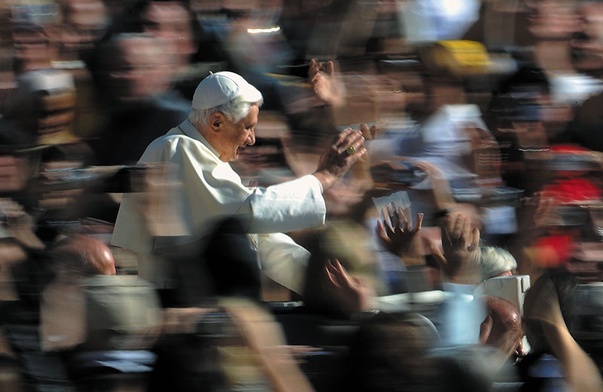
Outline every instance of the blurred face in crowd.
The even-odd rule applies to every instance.
[[[103,0],[103,3],[107,10],[110,18],[116,17],[120,14],[127,2],[126,2],[122,0]]]
[[[218,112],[211,116],[210,121],[210,125],[217,136],[212,145],[218,152],[222,161],[227,162],[236,161],[244,148],[255,144],[255,127],[258,122],[259,108],[257,105],[251,105],[249,114],[239,121],[235,122],[230,121],[226,116]]]
[[[178,64],[186,64],[194,49],[190,20],[190,14],[180,3],[173,1],[165,2],[152,2],[143,17],[144,32],[163,38],[168,44],[171,49],[178,60]]]
[[[581,30],[576,39],[572,41],[572,58],[574,67],[579,71],[587,72],[592,71],[599,71],[603,70],[603,3],[589,3],[580,6],[581,26]]]
[[[15,67],[17,73],[38,69],[45,68],[50,65],[51,53],[49,40],[44,31],[41,27],[36,27],[18,26],[13,29],[12,33]]]
[[[107,11],[102,1],[98,0],[64,0],[62,4],[63,10],[63,21],[65,30],[62,36],[62,43],[66,46],[76,49],[86,49],[90,48],[100,35],[107,24],[108,20]]]
[[[161,39],[143,35],[124,35],[109,44],[100,56],[102,74],[101,87],[107,90],[109,98],[121,103],[132,103],[144,101],[166,91],[169,85],[171,58],[164,50],[165,46]]]
[[[524,3],[527,9],[527,15],[528,31],[533,34],[535,38],[545,40],[569,39],[580,29],[580,20],[577,12],[576,1],[572,0],[529,0]]]
[[[26,157],[8,154],[6,155],[0,153],[0,193],[9,192],[16,192],[24,189],[27,184],[29,169],[29,163]]]

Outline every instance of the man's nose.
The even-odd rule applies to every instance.
[[[256,141],[255,136],[255,129],[252,129],[250,133],[247,140],[247,144],[251,146],[252,145],[254,145]]]

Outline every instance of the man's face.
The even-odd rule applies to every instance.
[[[42,29],[34,28],[17,28],[12,33],[15,60],[20,72],[43,68],[48,66],[51,57],[50,42]]]
[[[246,147],[255,144],[255,127],[258,121],[259,109],[257,105],[251,106],[249,114],[238,122],[234,123],[229,120],[224,116],[221,116],[219,134],[215,148],[220,155],[220,159],[225,162],[237,161],[242,150]]]
[[[570,39],[574,33],[578,32],[580,28],[580,19],[575,6],[575,2],[571,0],[529,0],[524,3],[528,12],[526,21],[528,30],[538,40],[549,40]]]
[[[104,70],[105,77],[103,81],[104,87],[108,89],[113,99],[121,103],[133,103],[146,100],[167,90],[170,77],[168,58],[162,53],[163,43],[160,39],[146,38],[132,38],[119,41],[105,57]]]
[[[592,3],[583,5],[580,10],[582,19],[582,28],[578,37],[571,42],[573,65],[579,71],[587,73],[592,72],[599,74],[603,68],[603,3]]]
[[[194,51],[192,33],[189,21],[190,16],[187,10],[179,3],[175,2],[152,2],[146,13],[143,17],[144,31],[166,40],[169,44],[169,49],[174,51],[173,55],[177,57],[179,64],[186,64],[189,55]]]
[[[101,0],[65,0],[64,5],[64,19],[62,40],[63,45],[71,49],[90,49],[103,32],[108,20],[107,11],[105,6]]]
[[[29,163],[26,158],[12,155],[6,155],[2,154],[0,157],[0,193],[5,192],[13,192],[22,190],[26,187],[29,176]]]

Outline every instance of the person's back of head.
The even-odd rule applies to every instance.
[[[507,357],[513,355],[520,346],[523,334],[520,311],[513,303],[501,297],[493,296],[484,296],[483,299],[485,301],[488,314],[481,326],[480,331],[480,339],[481,343],[497,348]]]
[[[600,373],[600,369],[579,344],[574,337],[577,323],[576,311],[579,298],[578,281],[574,275],[564,270],[555,270],[546,272],[537,279],[526,294],[524,305],[524,322],[528,341],[532,349],[531,355],[534,359],[523,373],[527,385],[535,381],[531,369],[543,368],[540,360],[542,353],[551,362],[557,362],[565,386],[571,390],[588,391],[598,391],[603,390],[603,380]],[[560,378],[560,375],[545,374],[535,380],[539,381]],[[537,390],[534,388],[525,388],[525,390]]]
[[[132,349],[146,349],[153,343],[161,321],[160,303],[154,286],[136,276],[126,275],[116,275],[115,261],[109,247],[99,240],[87,235],[75,234],[58,241],[52,251],[52,256],[57,272],[56,278],[45,290],[41,312],[41,332],[44,349],[48,350],[77,348],[83,351]]]
[[[504,129],[513,128],[515,123],[533,123],[541,121],[542,117],[542,102],[546,102],[550,94],[550,83],[546,74],[543,69],[536,67],[527,65],[521,67],[513,74],[503,80],[499,85],[495,92],[487,112],[486,122],[490,130],[495,132],[499,129]]]
[[[552,354],[552,349],[541,324],[555,324],[559,327],[565,327],[571,333],[575,319],[574,314],[578,298],[577,294],[578,280],[574,275],[565,270],[551,270],[545,272],[534,282],[526,293],[524,301],[524,322],[526,329],[526,335],[533,352],[540,352]],[[565,325],[557,325],[562,323]]]
[[[56,244],[53,249],[52,254],[53,259],[59,272],[71,276],[88,277],[96,275],[116,275],[115,261],[112,253],[109,247],[99,240],[89,236],[77,234],[60,240]]]
[[[470,346],[461,348],[456,352],[445,355],[434,355],[434,365],[437,369],[437,380],[433,382],[436,386],[430,391],[455,392],[463,392],[467,391],[476,392],[487,392],[493,390],[493,383],[497,377],[500,370],[500,363],[497,350],[493,348],[485,346]]]
[[[428,319],[418,314],[411,313],[395,314],[381,313],[362,323],[350,348],[349,379],[349,388],[354,391],[440,391],[439,370],[435,366],[437,361],[430,357],[430,349],[437,344],[438,336],[434,326]]]
[[[513,255],[503,248],[488,246],[482,246],[476,254],[479,258],[479,262],[481,273],[481,279],[484,280],[500,276],[507,276],[512,274],[517,267],[517,263]]]
[[[374,258],[370,247],[364,241],[366,236],[364,227],[350,222],[339,224],[334,222],[329,226],[313,233],[307,245],[310,252],[310,256],[305,276],[302,296],[305,304],[311,311],[328,315],[348,317],[355,313],[364,311],[374,305],[373,298],[385,289],[379,275],[379,265],[373,262]]]

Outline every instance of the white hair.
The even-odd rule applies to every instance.
[[[514,270],[517,266],[517,263],[513,255],[506,250],[499,247],[485,246],[478,249],[481,274],[481,279],[484,280],[495,277],[505,272]]]
[[[200,127],[209,123],[212,114],[220,112],[226,116],[228,120],[234,123],[238,122],[249,114],[251,106],[255,105],[260,106],[263,104],[263,100],[252,102],[247,101],[243,96],[239,96],[222,105],[213,108],[205,109],[192,109],[188,117],[190,122],[196,126]]]

